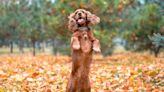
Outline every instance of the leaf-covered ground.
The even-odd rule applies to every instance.
[[[147,54],[131,53],[127,53],[123,54],[117,54],[110,56],[104,58],[100,56],[94,56],[94,59],[91,67],[90,76],[91,84],[92,88],[92,92],[164,92],[164,57],[156,58],[152,56]],[[1,55],[0,58],[0,92],[65,92],[65,90],[67,82],[71,69],[71,60],[69,57],[65,56],[57,56],[57,57],[49,55],[39,55],[35,57],[25,54],[27,55]]]

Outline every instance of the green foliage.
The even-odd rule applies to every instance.
[[[135,11],[131,11],[129,12],[133,12],[131,13],[136,12],[134,16],[133,17],[135,18],[131,19],[132,22],[131,26],[126,34],[127,35],[124,35],[127,40],[128,40],[129,44],[130,45],[126,45],[130,47],[128,48],[133,48],[135,50],[141,50],[150,49],[152,45],[150,39],[149,41],[148,35],[153,35],[153,33],[160,33],[160,29],[161,29],[163,25],[160,24],[164,21],[162,17],[163,17],[162,15],[158,14],[160,11],[160,9],[158,5],[154,3],[150,3],[148,4],[144,4],[146,5],[139,7],[141,8],[137,8]]]
[[[162,11],[164,5],[161,0],[103,0],[56,0],[53,2],[50,0],[2,0],[0,4],[0,46],[8,44],[11,42],[18,43],[24,41],[28,44],[28,42],[34,42],[53,41],[57,41],[61,44],[52,45],[54,49],[59,48],[58,45],[62,45],[61,47],[66,48],[64,49],[69,49],[69,44],[70,40],[71,32],[69,32],[67,27],[68,19],[69,14],[73,12],[79,8],[83,8],[90,11],[100,17],[101,23],[92,28],[95,35],[100,41],[102,49],[103,54],[107,55],[112,53],[115,45],[113,42],[113,39],[118,37],[126,40],[127,42],[126,47],[130,49],[137,50],[143,50],[151,48],[151,42],[148,37],[148,35],[152,36],[154,32],[155,33],[161,33],[160,31],[163,26],[164,22],[164,17]]]
[[[163,47],[164,47],[164,36],[160,35],[162,34],[156,33],[158,34],[153,34],[153,36],[148,38],[151,40],[153,45],[155,45],[155,47],[160,47],[158,46]]]

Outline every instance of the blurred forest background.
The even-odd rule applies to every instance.
[[[48,53],[59,54],[57,53],[69,55],[70,53],[70,40],[71,32],[67,29],[68,18],[69,14],[73,12],[79,8],[83,8],[90,11],[100,17],[101,23],[93,28],[95,36],[99,39],[101,43],[101,47],[103,55],[109,55],[115,52],[129,51],[148,51],[158,53],[160,48],[164,47],[164,4],[163,0],[0,0],[0,54],[9,53],[23,53],[32,52],[35,56],[35,53]]]

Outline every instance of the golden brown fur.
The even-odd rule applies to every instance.
[[[90,26],[92,26],[98,24],[100,22],[100,18],[95,15],[90,13],[90,12],[83,9],[77,9],[74,13],[70,14],[69,18],[68,16],[69,20],[68,27],[71,32],[73,32],[72,39],[71,44],[72,42],[72,48],[76,49],[76,50],[80,49],[79,38],[80,32],[81,34],[80,30],[81,30],[80,28],[84,27],[82,28],[86,27],[86,30],[84,30],[88,32],[88,35],[90,39],[93,43],[93,50],[97,52],[100,52],[100,47],[99,40],[96,39],[93,34],[89,27]]]
[[[77,9],[75,12],[71,13],[69,17],[68,16],[69,21],[68,26],[69,30],[73,32],[78,29],[78,24],[76,22],[79,18],[78,13],[81,13],[81,17],[84,19],[87,18],[87,22],[89,26],[92,26],[98,24],[100,22],[100,18],[95,15],[90,13],[90,12],[83,9]]]
[[[81,33],[79,40],[81,47],[81,49],[79,50],[72,49],[72,69],[71,73],[70,78],[67,85],[66,92],[91,92],[91,90],[89,78],[90,65],[92,61],[92,52],[91,48],[92,48],[91,46],[92,42],[90,40],[86,31],[85,31]]]
[[[68,27],[73,33],[71,40],[72,59],[72,69],[71,73],[70,78],[67,85],[66,92],[91,92],[91,90],[89,78],[90,65],[92,61],[92,52],[93,50],[97,52],[101,51],[100,50],[100,47],[99,40],[97,40],[94,36],[92,32],[89,28],[89,26],[94,25],[100,22],[100,19],[96,16],[90,13],[90,12],[83,9],[79,9],[77,10],[69,16],[69,22]]]

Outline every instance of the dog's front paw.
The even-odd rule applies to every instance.
[[[93,47],[93,49],[96,53],[100,53],[101,52],[100,48]]]
[[[99,40],[95,40],[93,43],[93,51],[97,52],[95,53],[100,53],[101,52]]]
[[[80,44],[78,38],[74,37],[73,36],[71,40],[72,48],[75,50],[79,50],[80,48]]]

